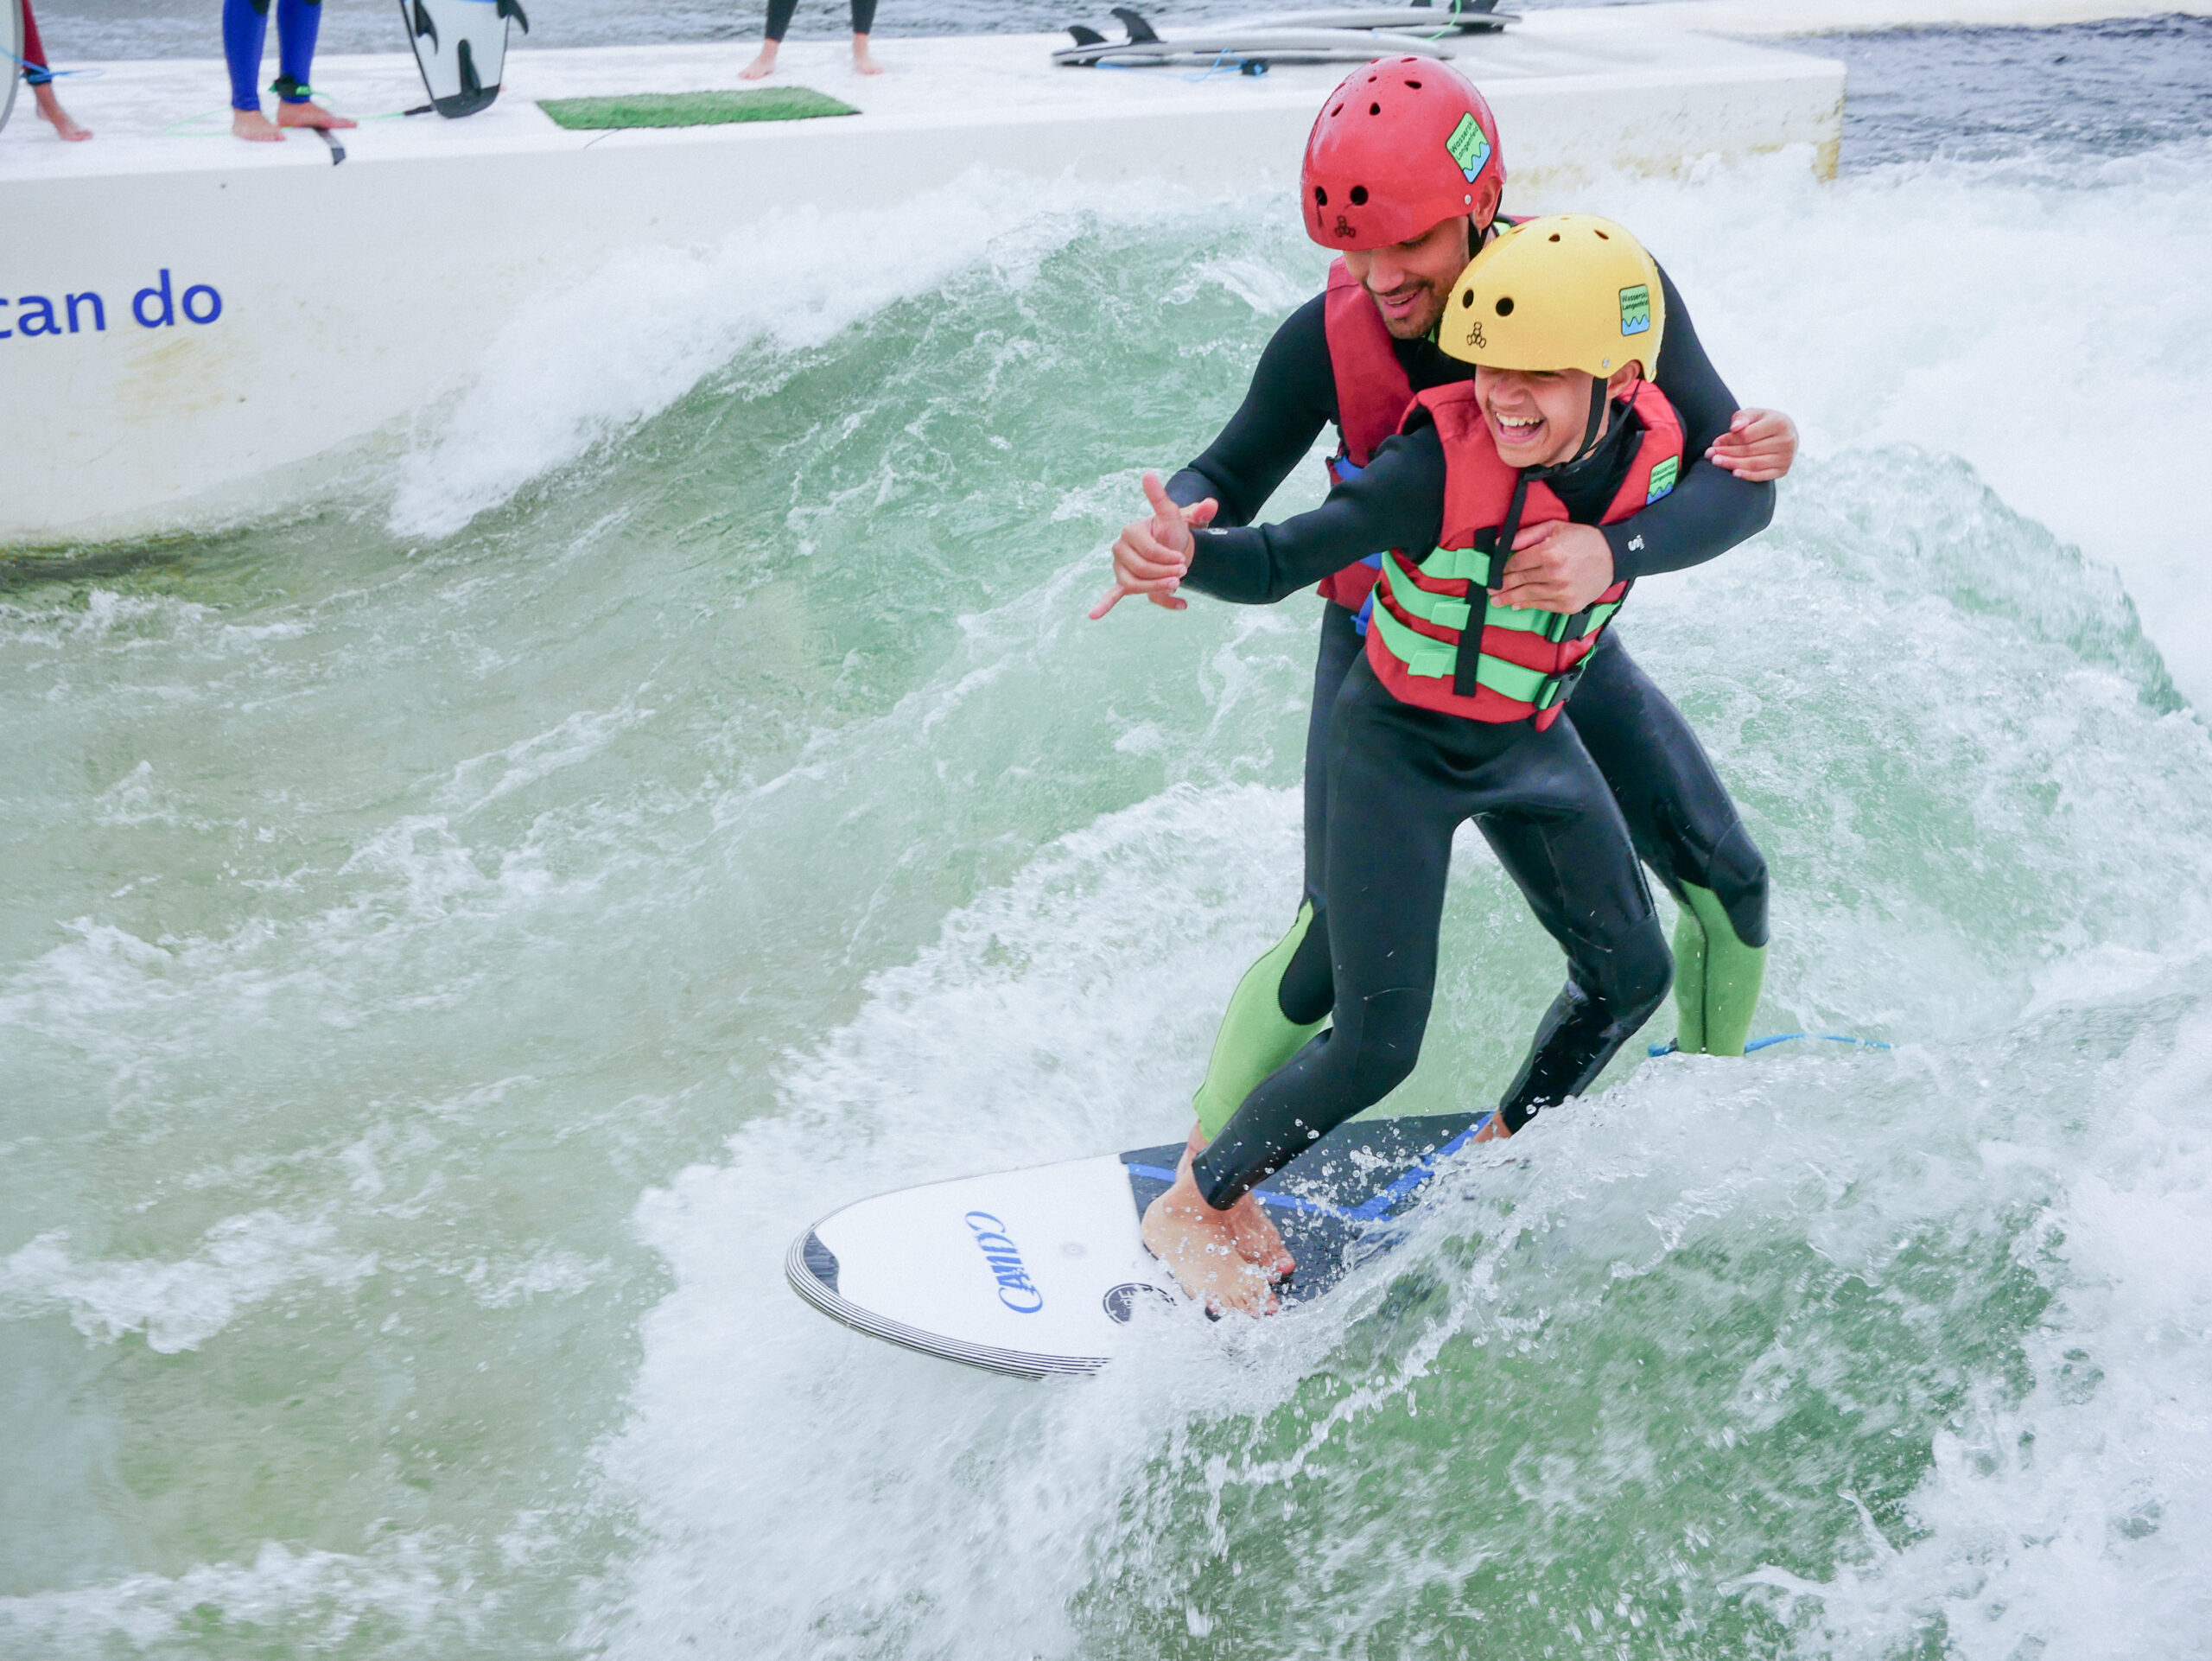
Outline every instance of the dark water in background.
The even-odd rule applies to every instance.
[[[1808,49],[1845,60],[1850,71],[1840,165],[1849,171],[1928,159],[1986,160],[2012,156],[2120,156],[2212,132],[2212,17],[2171,16],[2039,29],[1905,29],[1827,36],[1801,42]]]

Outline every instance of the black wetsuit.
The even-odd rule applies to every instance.
[[[1600,640],[1604,661],[1593,661],[1573,692],[1568,710],[1622,804],[1639,851],[1676,897],[1682,881],[1714,889],[1750,944],[1765,941],[1766,873],[1727,793],[1688,725],[1630,658],[1615,626]],[[1674,493],[1626,521],[1601,528],[1613,549],[1617,579],[1687,569],[1713,558],[1764,528],[1773,512],[1774,485],[1748,483],[1702,459],[1739,407],[1704,352],[1682,299],[1662,270],[1667,329],[1657,382],[1684,424],[1684,469]],[[1167,483],[1170,498],[1186,506],[1211,496],[1220,503],[1215,525],[1247,526],[1338,413],[1335,380],[1326,339],[1324,296],[1317,296],[1287,318],[1262,354],[1244,402],[1210,447]],[[1317,896],[1329,813],[1325,769],[1318,765],[1334,690],[1363,647],[1350,609],[1325,601],[1306,754],[1306,862],[1308,894]],[[1393,341],[1395,353],[1414,391],[1469,379],[1470,366],[1426,340]]]
[[[1225,1206],[1331,1123],[1376,1100],[1411,1070],[1433,978],[1434,907],[1440,908],[1451,824],[1475,816],[1570,960],[1570,977],[1501,1109],[1510,1130],[1537,1107],[1580,1091],[1664,995],[1663,961],[1654,990],[1646,900],[1602,852],[1591,873],[1617,932],[1636,941],[1625,955],[1590,947],[1551,886],[1522,872],[1568,850],[1519,829],[1495,830],[1510,800],[1480,777],[1491,739],[1466,732],[1423,734],[1435,754],[1454,758],[1423,782],[1457,781],[1406,800],[1386,783],[1389,752],[1424,727],[1427,713],[1396,704],[1359,663],[1363,646],[1347,608],[1325,601],[1306,762],[1306,890],[1316,920],[1282,975],[1279,1008],[1291,1022],[1356,1020],[1358,1041],[1329,1055],[1325,1034],[1254,1091],[1199,1163],[1200,1187]],[[1766,941],[1766,869],[1695,735],[1609,629],[1588,657],[1564,719],[1521,758],[1529,776],[1519,803],[1541,817],[1572,799],[1565,815],[1597,828],[1607,816],[1561,784],[1576,756],[1595,767],[1612,796],[1618,827],[1679,901],[1687,883],[1713,892],[1746,945]],[[1701,459],[1738,407],[1704,353],[1680,296],[1662,272],[1669,333],[1658,382],[1684,422],[1686,468],[1674,493],[1627,520],[1605,528],[1618,576],[1640,576],[1700,563],[1763,528],[1772,513],[1773,486],[1745,482]],[[1169,482],[1169,494],[1185,504],[1215,496],[1217,527],[1245,526],[1338,411],[1323,298],[1318,296],[1285,321],[1262,355],[1245,402],[1211,447]],[[1287,571],[1305,547],[1325,549],[1291,589],[1324,576],[1344,548],[1433,545],[1443,459],[1433,433],[1385,442],[1370,465],[1382,471],[1337,487],[1321,510],[1274,532]],[[1371,945],[1326,926],[1331,805],[1335,787],[1350,787],[1359,805],[1345,834],[1361,845],[1407,837],[1407,893],[1397,917],[1373,911],[1384,930],[1409,928],[1426,959],[1376,1004],[1348,1012],[1337,983],[1371,979],[1355,961],[1338,973],[1339,953],[1359,958]],[[1425,340],[1392,342],[1415,391],[1466,379],[1469,367]],[[1210,582],[1193,564],[1192,587],[1229,582],[1238,538],[1207,538]],[[1610,496],[1586,500],[1601,466],[1567,483],[1573,517],[1591,524]],[[1396,525],[1381,495],[1405,491],[1421,524]],[[1332,743],[1332,715],[1344,692],[1343,734]],[[1357,880],[1389,880],[1388,862]]]

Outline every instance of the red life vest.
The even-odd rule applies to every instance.
[[[1325,328],[1336,393],[1341,444],[1329,465],[1332,484],[1366,467],[1381,442],[1396,432],[1414,394],[1394,351],[1392,339],[1371,296],[1339,258],[1331,264],[1325,298]],[[1322,580],[1319,590],[1322,596],[1357,611],[1379,576],[1376,568],[1361,560]]]
[[[1385,558],[1366,642],[1370,664],[1389,690],[1406,703],[1480,721],[1506,722],[1533,716],[1540,731],[1555,721],[1580,665],[1626,595],[1629,582],[1615,582],[1586,611],[1570,614],[1497,605],[1487,597],[1511,550],[1496,551],[1500,531],[1512,517],[1516,493],[1522,497],[1516,529],[1568,518],[1558,496],[1541,480],[1529,480],[1498,457],[1470,382],[1427,390],[1417,401],[1433,413],[1447,464],[1440,545],[1423,560],[1394,549]],[[1644,428],[1634,461],[1600,523],[1624,519],[1672,491],[1681,464],[1683,437],[1680,420],[1663,395],[1647,381],[1637,389],[1632,406]],[[1471,664],[1462,662],[1460,638],[1471,621],[1480,627],[1478,658]]]

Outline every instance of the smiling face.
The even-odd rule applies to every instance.
[[[1462,217],[1443,220],[1417,239],[1378,248],[1345,251],[1343,257],[1350,273],[1364,285],[1376,304],[1389,333],[1396,339],[1416,340],[1434,330],[1453,284],[1468,261],[1470,220]]]
[[[1514,468],[1554,466],[1573,459],[1583,445],[1588,421],[1593,377],[1584,371],[1530,372],[1478,366],[1475,374],[1476,397],[1501,459]],[[1615,373],[1608,382],[1608,398],[1628,397],[1638,376],[1638,366],[1631,362]]]

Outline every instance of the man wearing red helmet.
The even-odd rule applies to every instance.
[[[1262,353],[1245,402],[1210,448],[1160,490],[1148,474],[1147,493],[1191,525],[1249,524],[1328,422],[1341,434],[1332,481],[1357,477],[1420,391],[1468,379],[1469,366],[1440,351],[1433,336],[1454,279],[1491,233],[1505,178],[1495,118],[1478,90],[1446,64],[1408,57],[1356,70],[1326,100],[1310,135],[1301,181],[1301,209],[1312,239],[1340,253],[1324,292],[1287,319]],[[1609,629],[1585,660],[1567,713],[1625,817],[1636,850],[1681,906],[1675,949],[1680,1048],[1740,1054],[1764,966],[1767,886],[1764,863],[1694,734]],[[1702,563],[1763,528],[1772,512],[1772,484],[1794,460],[1796,433],[1785,416],[1738,409],[1700,346],[1680,297],[1661,271],[1669,341],[1656,384],[1682,419],[1687,464],[1673,490],[1633,517],[1604,526],[1554,522],[1521,531],[1496,594],[1501,603],[1575,614],[1618,581]],[[1305,997],[1298,951],[1327,901],[1321,888],[1329,811],[1322,747],[1335,694],[1358,654],[1379,555],[1327,577],[1306,765],[1306,898],[1290,932],[1247,971],[1225,1015],[1197,1106],[1192,1154],[1211,1142],[1250,1091],[1289,1060],[1326,1023],[1327,1001]],[[1150,519],[1130,524],[1116,544],[1116,585],[1093,616],[1133,592],[1178,610],[1182,557],[1154,537]],[[1259,1208],[1247,1197],[1233,1211],[1242,1254],[1272,1274],[1288,1272],[1292,1262]],[[1546,1072],[1541,1035],[1523,1073]]]

